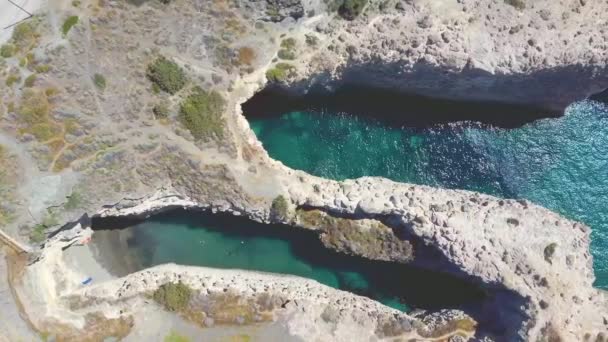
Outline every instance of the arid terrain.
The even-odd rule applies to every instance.
[[[340,341],[387,340],[604,341],[608,328],[605,293],[594,288],[589,228],[524,200],[506,200],[467,191],[440,189],[368,177],[340,182],[318,178],[285,166],[269,157],[242,114],[241,104],[269,85],[299,94],[313,87],[328,91],[347,83],[460,100],[490,101],[535,107],[555,114],[568,104],[603,90],[608,86],[606,31],[608,3],[599,1],[445,1],[423,0],[353,2],[189,0],[158,1],[50,0],[30,19],[15,26],[11,37],[0,46],[0,226],[6,243],[0,307],[0,340],[41,339],[101,341],[108,336],[130,340],[160,340],[173,333],[213,338]],[[118,279],[99,266],[86,242],[93,232],[86,216],[144,217],[176,207],[234,213],[259,222],[278,222],[318,232],[326,247],[371,259],[414,264],[466,279],[494,295],[482,314],[496,315],[504,332],[484,330],[469,313],[455,310],[406,314],[366,298],[296,277],[165,264]],[[174,291],[187,300],[174,303],[165,299]],[[93,273],[95,282],[83,287],[82,279]],[[440,257],[425,259],[425,251]]]

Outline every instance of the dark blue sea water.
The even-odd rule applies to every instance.
[[[570,218],[584,222],[592,228],[592,246],[597,287],[608,288],[608,107],[598,102],[584,101],[571,104],[563,117],[540,120],[514,129],[491,129],[468,123],[451,123],[423,129],[415,129],[390,126],[371,119],[344,113],[292,112],[276,117],[251,119],[251,126],[272,157],[293,168],[304,170],[316,175],[336,179],[343,179],[364,176],[383,176],[397,181],[473,190],[509,198],[525,198],[558,212]]]

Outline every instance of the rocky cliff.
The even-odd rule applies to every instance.
[[[331,88],[350,82],[454,99],[516,103],[559,111],[570,102],[606,88],[605,2],[577,1],[558,3],[547,1],[385,1],[328,3],[288,1],[248,2],[216,1],[187,1],[131,3],[86,1],[70,3],[55,0],[37,17],[17,27],[0,64],[0,139],[11,177],[1,178],[9,203],[0,207],[3,230],[39,246],[51,230],[85,213],[103,215],[147,215],[176,206],[230,212],[264,222],[279,221],[320,231],[327,246],[352,254],[434,268],[474,282],[495,295],[485,312],[493,314],[504,330],[485,337],[500,340],[579,340],[605,336],[605,295],[592,287],[593,272],[589,248],[589,228],[527,202],[500,199],[464,191],[435,189],[374,178],[337,182],[320,179],[286,167],[269,158],[242,115],[240,105],[271,81],[298,93],[318,85]],[[40,282],[20,294],[40,299],[35,308],[54,308],[52,319],[81,329],[88,310],[72,306],[72,295],[92,296],[107,304],[127,286],[146,292],[166,280],[184,277],[190,285],[204,290],[197,277],[209,271],[178,267],[163,267],[151,273],[141,273],[101,285],[90,292],[77,290],[78,283]],[[158,60],[170,61],[162,66],[175,72],[164,84],[151,66]],[[26,267],[27,276],[51,276],[41,264]],[[278,216],[271,203],[280,195],[287,202]],[[305,315],[293,325],[307,326],[317,318]],[[333,291],[327,298],[343,296],[372,305],[364,299]],[[61,26],[73,15],[78,15],[78,23],[65,29]],[[272,279],[251,275],[252,283],[261,284]],[[62,248],[55,248],[53,261],[62,260]],[[311,283],[289,278],[284,285]],[[213,103],[200,112],[197,103]],[[150,307],[143,305],[137,311],[140,316]],[[313,217],[304,215],[303,210],[318,213]]]
[[[551,1],[492,1],[464,0],[449,2],[426,0],[405,1],[369,1],[359,16],[351,21],[337,20],[329,15],[311,18],[302,25],[302,30],[308,30],[308,37],[317,37],[318,41],[309,56],[298,62],[298,74],[294,78],[301,89],[306,89],[311,83],[333,88],[345,84],[360,84],[449,99],[520,104],[560,113],[568,104],[605,90],[608,82],[606,37],[605,33],[608,23],[603,15],[607,5],[600,1],[569,1],[558,3]]]

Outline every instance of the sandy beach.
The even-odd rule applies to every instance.
[[[0,44],[4,43],[11,37],[13,25],[18,22],[29,17],[29,14],[24,11],[32,13],[46,5],[47,0],[11,0],[13,3],[8,0],[0,0]],[[18,8],[15,4],[24,9]]]

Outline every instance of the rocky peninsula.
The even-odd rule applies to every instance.
[[[526,201],[503,199],[467,191],[439,189],[370,177],[336,182],[293,170],[270,158],[242,115],[241,105],[270,83],[294,93],[331,90],[348,83],[453,99],[509,103],[558,112],[571,102],[604,90],[608,85],[606,36],[608,3],[597,1],[435,1],[429,0],[381,1],[146,1],[51,1],[33,18],[15,26],[12,38],[1,47],[0,98],[0,225],[4,232],[36,249],[27,255],[6,251],[9,286],[16,299],[6,305],[17,306],[27,320],[9,316],[21,329],[0,337],[10,341],[35,333],[63,340],[101,340],[108,336],[136,340],[161,337],[146,334],[161,321],[174,320],[213,335],[220,328],[257,326],[267,339],[288,336],[296,340],[375,340],[380,339],[534,341],[604,341],[608,325],[605,293],[594,288],[589,228]],[[173,208],[227,212],[261,222],[279,222],[319,232],[322,244],[337,251],[390,262],[408,263],[466,279],[488,292],[491,299],[478,317],[490,316],[499,329],[490,329],[471,314],[456,310],[405,314],[368,299],[295,277],[171,265],[159,266],[117,279],[99,267],[84,244],[93,233],[85,216],[143,218]],[[163,300],[170,291],[188,294],[184,303]],[[94,271],[95,284],[82,286],[82,278]]]

